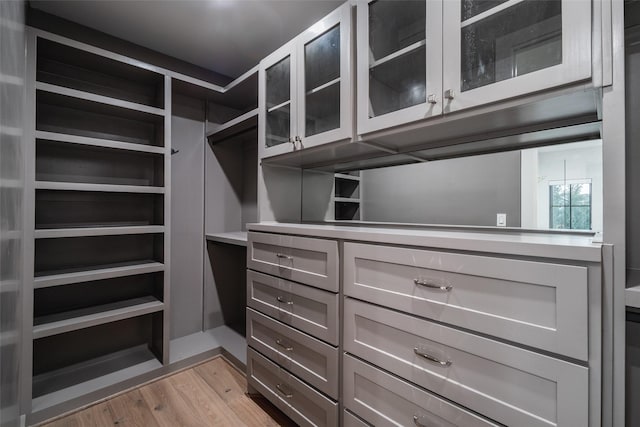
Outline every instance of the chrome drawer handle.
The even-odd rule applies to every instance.
[[[289,300],[285,300],[282,296],[278,296],[277,299],[277,300],[279,303],[283,303],[289,305],[293,305],[294,303],[293,301]]]
[[[414,348],[414,353],[419,356],[420,356],[429,361],[443,367],[447,367],[451,366],[452,362],[451,360],[443,361],[441,360],[418,349],[419,348]]]
[[[415,425],[415,426],[420,427],[429,427],[426,425],[419,421],[421,417],[414,415],[413,417],[413,421]]]
[[[281,384],[276,384],[276,386],[277,390],[287,398],[292,398],[293,396],[293,395],[290,391],[286,391],[282,386]]]
[[[278,253],[276,254],[277,258],[284,259],[288,260],[293,261],[293,257],[291,256],[280,253]]]
[[[282,347],[287,351],[293,351],[293,347],[282,342],[282,340],[278,338],[278,339],[275,340],[276,344]]]
[[[427,280],[418,278],[414,278],[414,284],[432,289],[448,292],[450,292],[453,288],[453,286],[449,285],[440,285],[428,282]]]

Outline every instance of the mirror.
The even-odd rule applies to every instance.
[[[462,226],[497,226],[500,216],[504,215],[503,226],[528,229],[602,230],[602,140],[587,141],[475,156],[340,173],[306,169],[303,173],[302,200],[302,220],[312,222],[355,221],[378,223],[399,223]]]

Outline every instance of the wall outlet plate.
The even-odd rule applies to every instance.
[[[497,220],[496,225],[499,227],[506,227],[506,213],[497,213]]]

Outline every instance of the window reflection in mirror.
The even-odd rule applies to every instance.
[[[602,144],[600,139],[531,149],[365,170],[336,173],[316,170],[305,170],[303,176],[303,221],[358,221],[380,223],[408,223],[462,226],[497,226],[497,214],[506,214],[506,226],[529,229],[602,230]]]

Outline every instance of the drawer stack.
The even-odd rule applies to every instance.
[[[250,232],[248,239],[247,264],[247,374],[248,384],[268,399],[301,426],[338,426],[339,370],[339,311],[338,246],[336,241],[274,234]]]
[[[498,425],[521,426],[589,426],[588,311],[588,267],[366,244],[344,243],[344,318],[343,401],[345,409],[345,425],[364,425],[359,418],[378,427],[396,425],[481,426]]]

